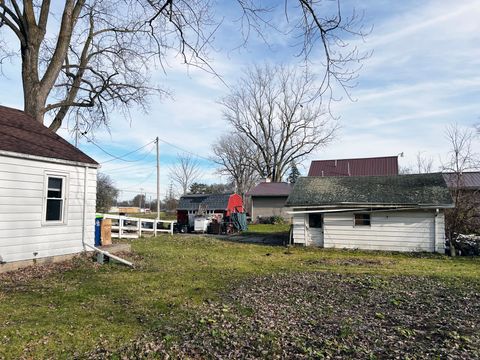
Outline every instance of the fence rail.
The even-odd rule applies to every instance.
[[[118,238],[135,239],[140,237],[145,234],[155,236],[159,233],[168,233],[172,235],[175,221],[131,217],[119,215],[103,214],[103,218],[112,219],[112,238]],[[167,224],[167,228],[164,228],[163,224]]]

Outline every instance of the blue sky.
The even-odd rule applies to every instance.
[[[437,167],[449,147],[444,136],[445,127],[454,121],[468,128],[480,121],[480,1],[377,1],[343,1],[344,13],[350,12],[354,5],[357,11],[365,13],[364,23],[366,27],[373,26],[373,30],[364,42],[355,40],[361,51],[374,51],[359,73],[358,86],[351,91],[354,101],[344,99],[333,104],[332,110],[339,118],[341,129],[336,140],[330,146],[320,149],[302,164],[301,173],[306,174],[311,159],[322,159],[405,154],[400,160],[400,166],[413,165],[417,151],[433,158]],[[152,68],[154,81],[172,91],[172,98],[160,100],[153,97],[148,114],[132,109],[131,120],[112,113],[111,129],[96,131],[96,142],[107,151],[119,156],[150,142],[158,135],[162,139],[198,155],[204,172],[203,181],[208,183],[223,181],[215,173],[215,166],[204,159],[210,156],[210,146],[226,129],[218,99],[228,93],[228,88],[217,78],[203,71],[185,67],[172,57],[166,72]],[[240,41],[234,20],[235,9],[223,4],[225,27],[216,35],[215,44],[219,51],[211,53],[213,66],[227,84],[233,84],[245,66],[262,62],[298,64],[298,59],[294,57],[295,50],[285,38],[269,31],[270,49],[253,36],[245,48],[233,49]],[[128,159],[142,161],[128,162],[115,160],[84,140],[80,144],[81,149],[102,163],[102,171],[110,175],[122,191],[122,198],[131,198],[142,188],[153,195],[155,188],[155,158],[152,144]],[[20,108],[23,104],[17,59],[3,66],[4,77],[0,78],[0,104]],[[168,187],[168,170],[180,150],[165,143],[160,143],[162,197]],[[72,136],[65,126],[59,133],[73,143]]]

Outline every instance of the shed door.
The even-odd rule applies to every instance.
[[[319,213],[309,213],[308,216],[308,227],[310,235],[311,245],[315,246],[324,247],[323,236],[323,214]]]

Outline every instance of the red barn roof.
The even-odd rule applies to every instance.
[[[316,160],[312,161],[309,171],[308,176],[381,176],[398,175],[398,156],[390,156],[388,157],[358,158],[350,159],[324,160]]]
[[[97,164],[97,162],[65,140],[54,132],[38,122],[33,118],[22,111],[4,106],[0,106],[0,150],[43,157],[93,164]]]

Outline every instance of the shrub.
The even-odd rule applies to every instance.
[[[268,217],[258,217],[256,223],[259,224],[271,224],[275,225],[284,224],[286,223],[283,217],[276,215]]]

